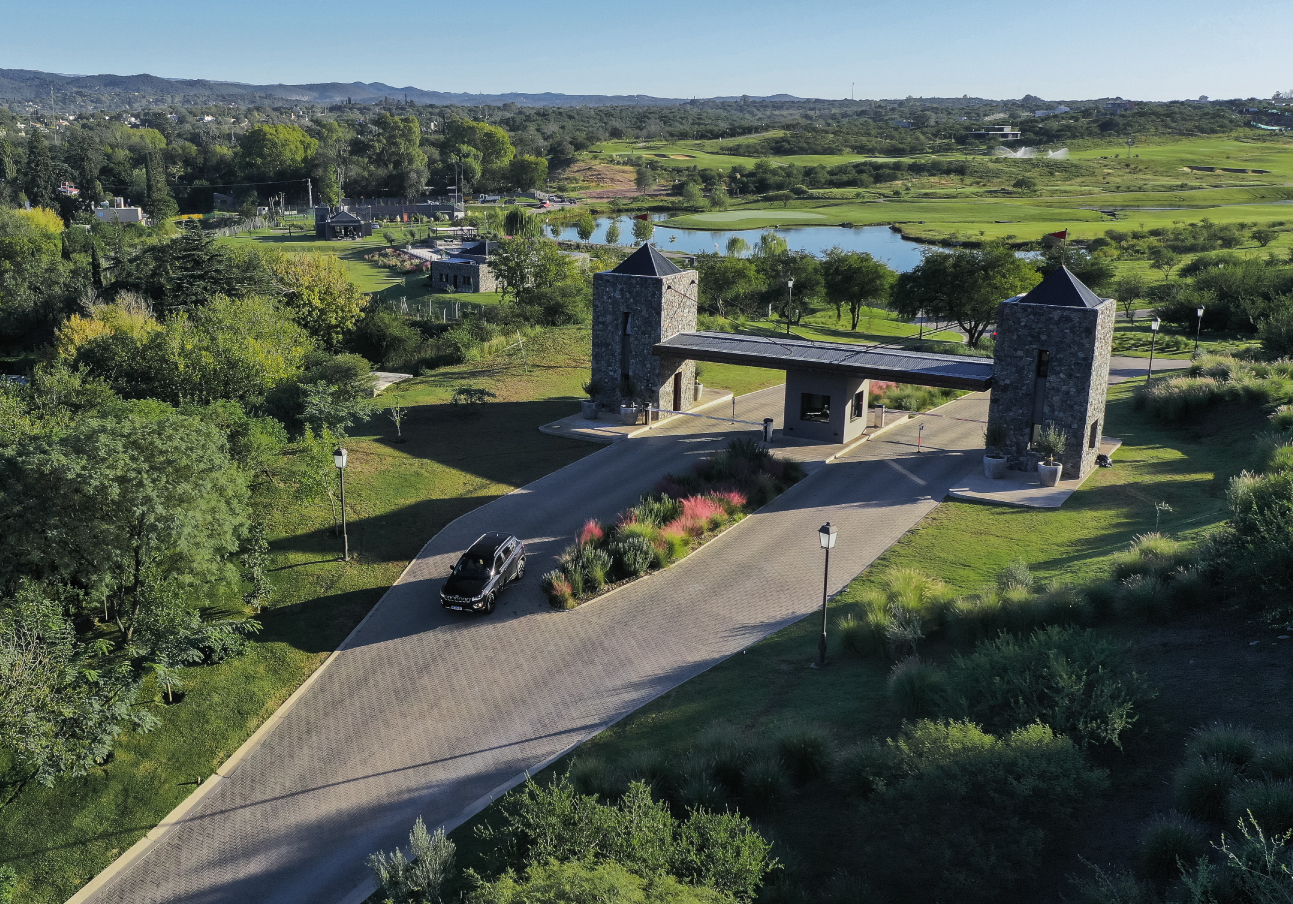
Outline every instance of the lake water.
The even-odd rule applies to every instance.
[[[900,273],[912,270],[921,260],[920,249],[926,246],[905,239],[885,226],[851,227],[805,226],[773,229],[793,251],[805,251],[820,257],[829,249],[837,246],[849,251],[867,252]],[[696,253],[724,253],[728,239],[733,236],[742,236],[753,248],[764,229],[709,231],[671,228],[657,225],[652,242],[662,250]],[[632,218],[623,215],[619,220],[622,244],[632,248]],[[611,218],[597,218],[595,231],[590,241],[603,244]],[[579,241],[574,226],[567,226],[559,235],[562,240]],[[669,215],[656,215],[656,219],[667,219]]]

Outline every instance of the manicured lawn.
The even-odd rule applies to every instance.
[[[1114,389],[1108,409],[1108,433],[1124,440],[1112,469],[1095,471],[1084,487],[1057,512],[944,502],[831,602],[831,621],[856,609],[858,595],[892,567],[913,567],[942,579],[965,594],[993,581],[1002,568],[1022,558],[1041,582],[1054,578],[1075,583],[1106,578],[1110,556],[1124,549],[1134,536],[1155,528],[1155,502],[1168,502],[1173,510],[1163,515],[1163,531],[1185,539],[1195,539],[1226,517],[1225,492],[1230,477],[1253,464],[1252,435],[1265,427],[1262,413],[1249,409],[1217,411],[1203,424],[1191,429],[1160,428],[1132,409],[1129,386]],[[835,650],[827,670],[807,668],[815,653],[819,622],[808,617],[672,691],[582,746],[573,756],[621,764],[636,752],[655,750],[681,757],[704,728],[720,721],[757,734],[779,724],[807,723],[825,727],[840,744],[893,735],[902,719],[884,694],[888,663]],[[777,842],[777,853],[801,876],[804,889],[819,887],[839,868],[866,875],[866,840],[858,837],[857,809],[812,782],[778,810],[757,820],[759,827]],[[1047,890],[1058,890],[1066,875],[1083,869],[1075,856],[1084,840],[1078,839],[1048,864]],[[1127,749],[1129,757],[1176,759],[1179,748],[1148,738]],[[490,809],[455,833],[468,866],[480,852],[471,825],[492,816]],[[1163,689],[1164,700],[1155,718],[1170,718],[1179,701],[1189,701],[1193,690],[1183,686]],[[922,655],[945,658],[948,649],[933,644]],[[1138,629],[1117,622],[1107,629],[1121,636]],[[1122,805],[1115,794],[1109,800],[1111,811]],[[570,760],[553,767],[564,771]],[[1038,894],[1028,900],[1057,897]]]
[[[30,787],[0,810],[0,862],[12,863],[22,876],[17,901],[60,903],[133,844],[217,768],[331,652],[391,584],[423,543],[453,518],[594,451],[597,447],[539,433],[536,427],[576,411],[580,384],[588,375],[588,334],[578,328],[551,330],[529,342],[530,371],[512,357],[443,369],[388,390],[380,399],[408,406],[404,443],[396,442],[394,425],[381,414],[351,432],[347,489],[352,562],[339,562],[340,539],[333,535],[328,502],[302,504],[289,486],[263,501],[271,537],[274,601],[261,617],[264,628],[247,654],[214,667],[182,669],[184,700],[173,707],[154,703],[156,688],[146,687],[142,700],[160,717],[162,725],[150,734],[124,736],[109,763],[84,777],[62,781],[50,789]],[[499,398],[468,414],[447,403],[455,388],[463,384],[490,388]]]

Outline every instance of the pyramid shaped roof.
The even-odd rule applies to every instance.
[[[1017,299],[1018,303],[1066,307],[1098,308],[1104,301],[1087,287],[1066,267],[1062,266],[1046,275],[1041,282],[1025,295]]]
[[[616,274],[641,276],[662,277],[683,272],[679,268],[658,251],[649,243],[644,243],[611,272]]]

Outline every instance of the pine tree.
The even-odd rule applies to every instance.
[[[145,212],[154,223],[159,223],[176,215],[178,208],[168,189],[164,165],[160,151],[150,148],[145,160],[146,188]]]
[[[48,143],[41,131],[34,131],[28,141],[27,158],[23,171],[23,190],[32,206],[57,209],[56,192],[57,187],[54,164],[50,154]]]

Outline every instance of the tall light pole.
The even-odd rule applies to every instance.
[[[829,579],[829,561],[830,551],[835,545],[837,537],[837,529],[828,522],[819,529],[819,538],[821,545],[825,552],[824,578],[822,600],[822,612],[821,633],[819,641],[819,652],[818,667],[824,667],[827,662],[827,610]]]
[[[1157,333],[1160,327],[1160,320],[1156,315],[1151,323],[1151,331],[1152,335],[1151,346],[1151,357],[1150,355],[1147,377],[1147,386],[1152,378],[1152,369],[1155,351]]]
[[[1197,317],[1198,317],[1196,329],[1196,341],[1194,350],[1197,355],[1198,351],[1201,331],[1201,324],[1205,309],[1201,304],[1197,309]]]
[[[348,452],[344,447],[337,447],[333,452],[334,463],[339,472],[340,480],[340,494],[343,536],[343,561],[348,561],[349,556],[348,547],[348,536],[346,514],[344,473],[347,466]]]
[[[787,280],[788,290],[788,301],[786,314],[787,326],[787,335],[791,335],[791,323],[794,279],[792,277]]]

